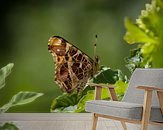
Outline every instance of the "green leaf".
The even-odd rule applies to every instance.
[[[102,83],[111,84],[115,84],[117,80],[123,80],[125,83],[127,81],[127,77],[124,75],[123,74],[120,70],[116,69],[118,70],[112,70],[112,69],[108,67],[103,67],[102,65],[101,70],[102,71],[97,72],[99,73],[95,75],[93,79],[93,82],[96,83]]]
[[[78,92],[74,92],[70,94],[66,93],[64,93],[61,95],[55,98],[52,102],[50,111],[53,112],[75,112],[78,108],[77,109],[77,104],[78,104],[82,97],[88,93],[88,91],[93,90],[93,88],[89,86],[88,86],[79,94],[76,93]]]
[[[50,111],[53,112],[70,112],[74,110],[76,108],[72,106],[75,106],[78,102],[78,94],[75,92],[71,93],[73,94],[64,93],[53,100]]]
[[[30,92],[26,91],[24,92],[22,91],[13,96],[11,100],[6,104],[1,107],[0,109],[0,113],[4,113],[5,112],[10,108],[14,106],[26,104],[32,102],[37,98],[43,95],[43,93]]]
[[[85,112],[85,105],[87,101],[95,99],[94,98],[94,90],[89,90],[86,95],[84,95],[78,103],[77,105],[77,109],[73,112],[82,113],[80,112]]]
[[[75,104],[74,106],[62,107],[56,108],[55,110],[51,110],[51,112],[58,113],[73,113],[77,108],[77,106]]]
[[[97,74],[94,76],[93,81],[95,83],[107,83],[114,84],[118,78],[118,71],[114,71],[107,67],[103,67],[101,71]]]
[[[139,25],[134,24],[130,19],[126,18],[125,21],[125,26],[127,30],[126,35],[125,33],[124,39],[130,44],[137,43],[152,42],[156,42],[151,38],[142,30],[137,26]]]
[[[0,126],[0,130],[19,130],[14,124],[10,123],[6,123],[2,126]]]
[[[11,100],[13,106],[21,105],[26,104],[32,102],[39,97],[43,95],[43,93],[32,92],[24,91],[25,92],[22,91],[18,93],[19,94],[14,95],[12,99]]]
[[[5,79],[11,72],[12,67],[13,69],[14,64],[12,63],[10,63],[4,67],[0,69],[0,89],[2,89],[5,85]]]

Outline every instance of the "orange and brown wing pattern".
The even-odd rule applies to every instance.
[[[54,59],[55,63],[55,81],[60,87],[60,88],[68,93],[70,93],[75,89],[78,91],[82,90],[82,89],[86,84],[88,80],[93,74],[93,63],[94,61],[88,56],[76,47],[61,37],[57,36],[54,36],[49,39],[48,48],[49,51],[52,55]]]

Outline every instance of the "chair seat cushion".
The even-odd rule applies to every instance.
[[[106,115],[110,116],[123,118],[131,120],[141,120],[142,116],[143,106],[142,104],[131,103],[125,102],[112,101],[100,100],[90,100],[92,101],[88,101],[86,104],[85,110],[88,112],[96,113],[99,114]],[[152,121],[159,122],[163,122],[163,117],[161,113],[160,108],[156,107],[152,107],[150,120]]]

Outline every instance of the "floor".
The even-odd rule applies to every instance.
[[[92,115],[89,113],[72,114],[58,113],[6,113],[1,115],[0,116],[0,123],[8,122],[12,122],[16,124],[20,130],[91,130],[91,123]],[[97,126],[97,130],[123,130],[121,125],[119,122],[102,118],[99,118],[98,124]],[[129,130],[133,130],[132,126]],[[137,125],[138,129],[140,129]]]

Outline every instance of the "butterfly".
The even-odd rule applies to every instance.
[[[70,93],[74,91],[75,89],[78,92],[84,89],[85,86],[89,78],[90,79],[92,77],[97,70],[98,68],[98,57],[97,57],[93,59],[91,58],[82,51],[72,44],[63,38],[59,36],[54,36],[50,38],[48,44],[48,49],[49,51],[52,55],[54,60],[55,66],[55,79],[54,77],[55,82],[59,85],[62,90],[68,93]]]

